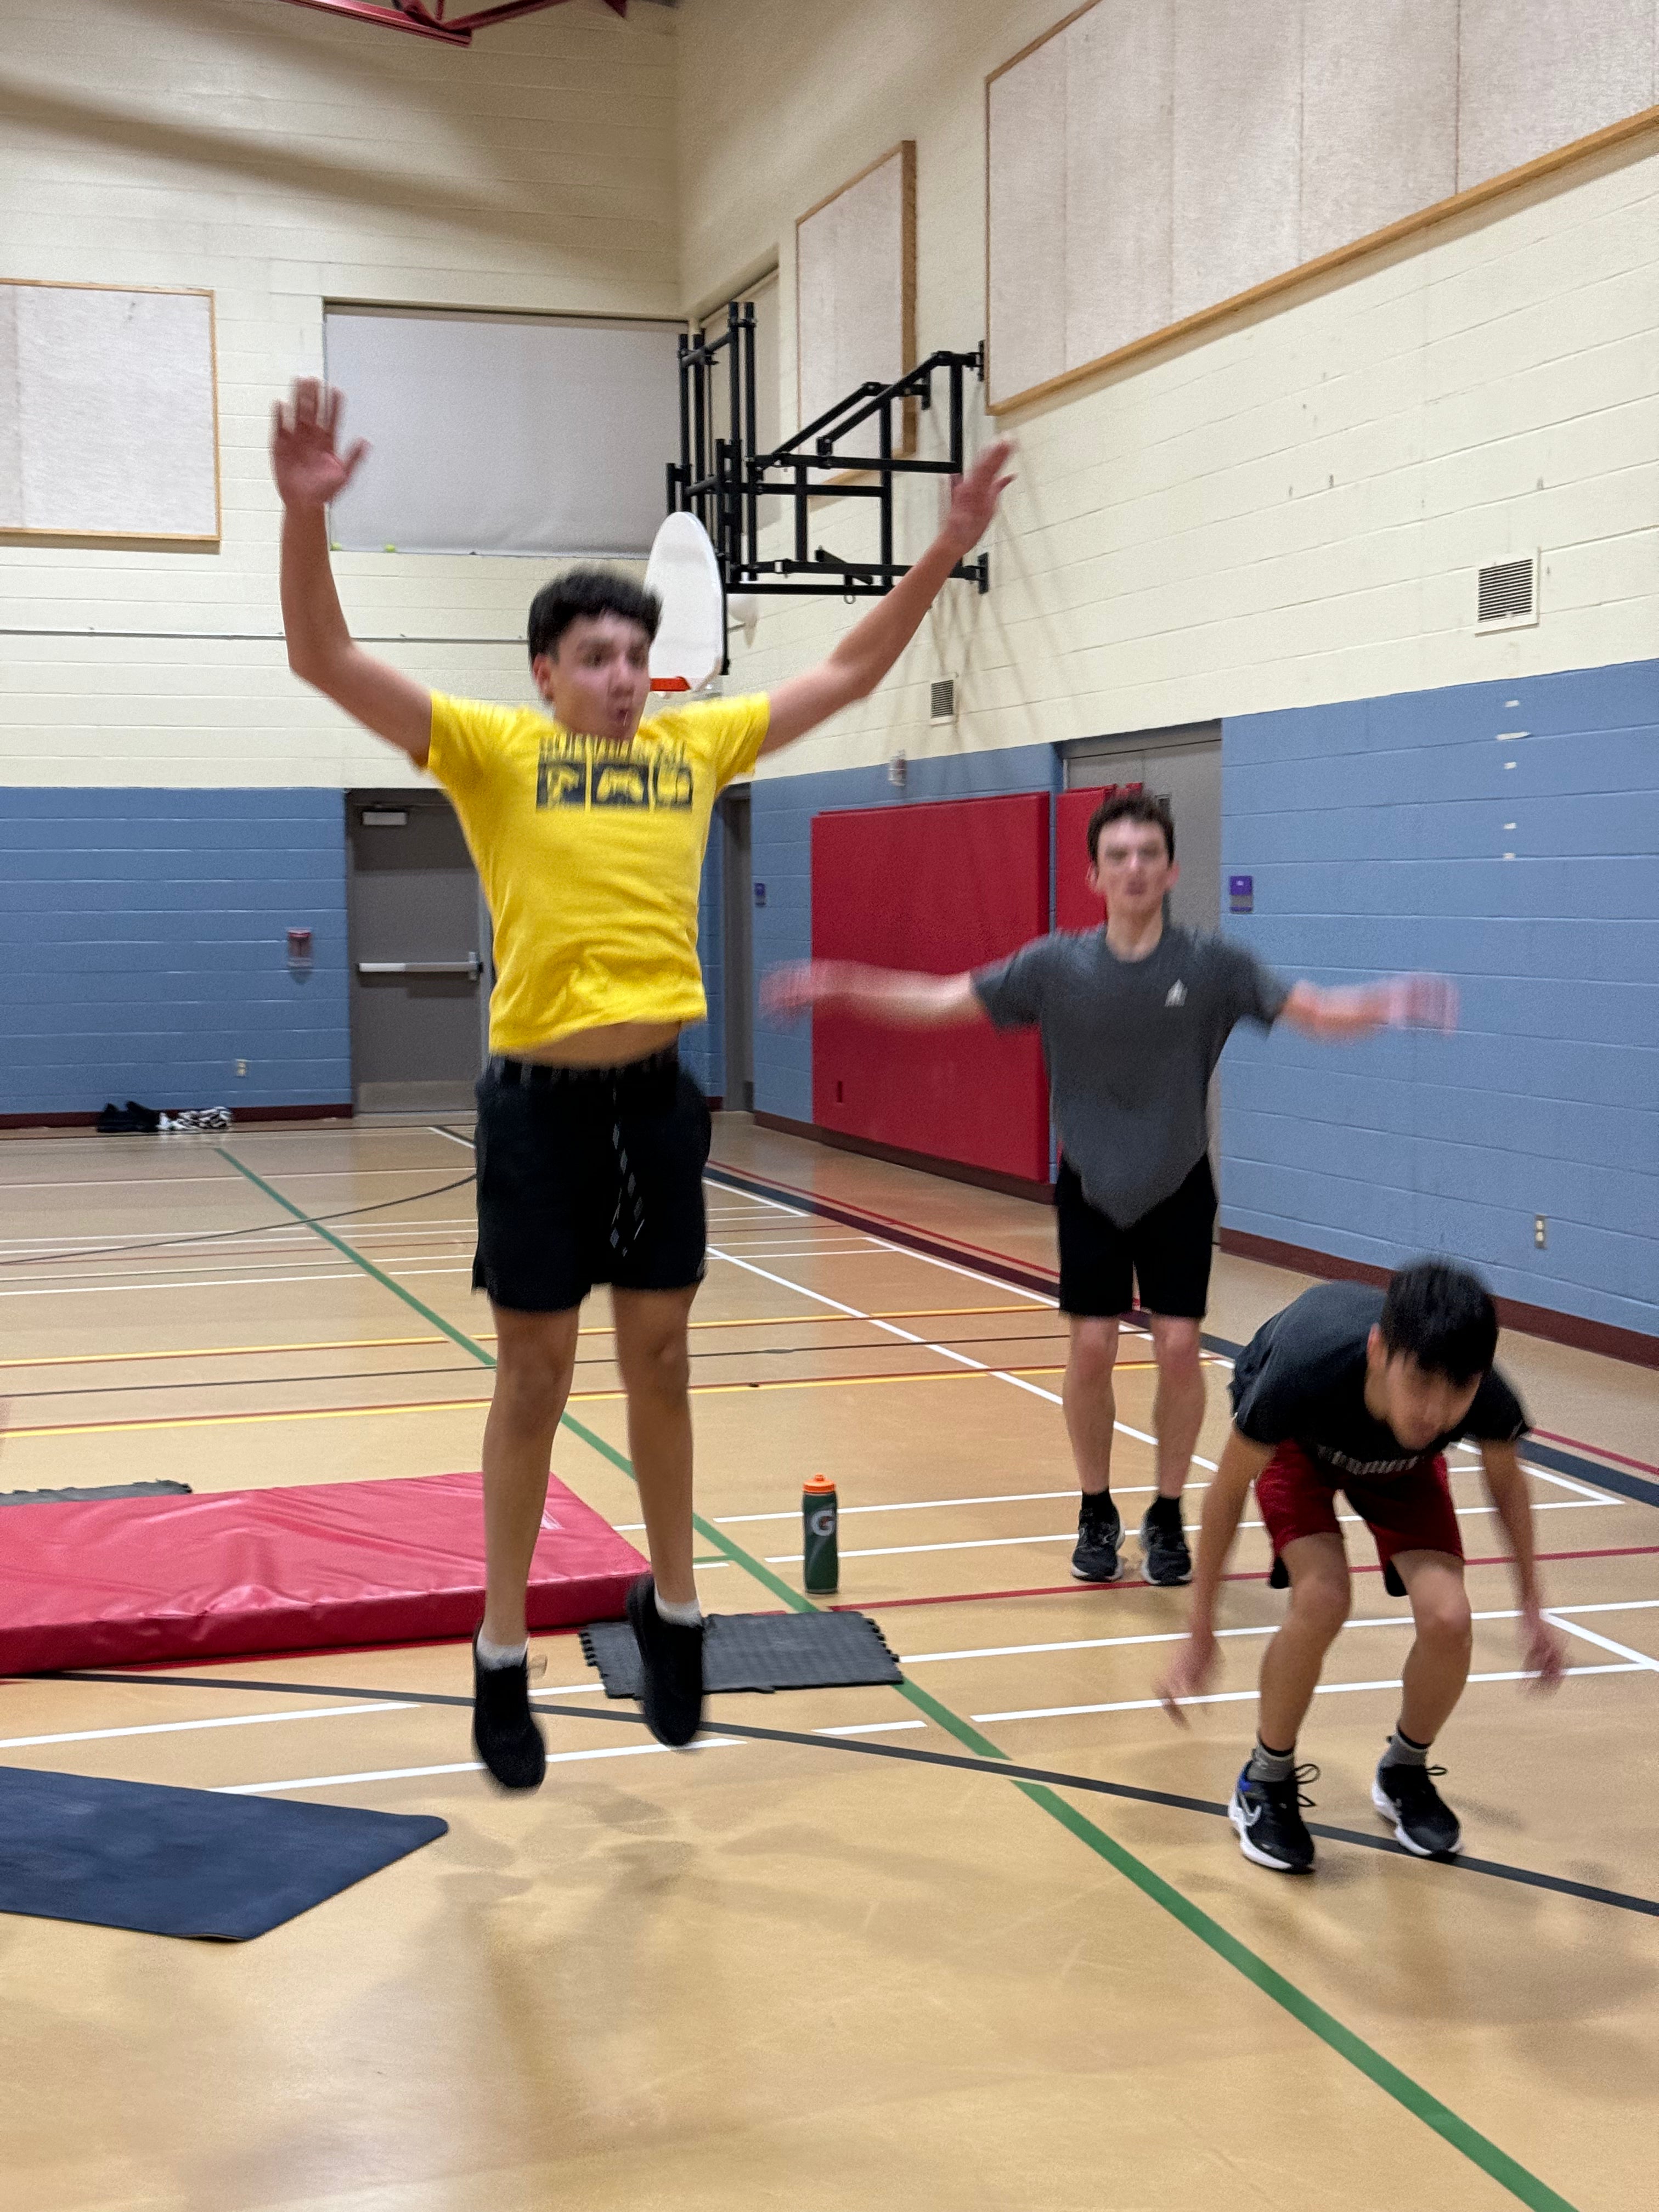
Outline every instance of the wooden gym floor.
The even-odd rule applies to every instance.
[[[1659,1673],[1659,1515],[1583,1475],[1659,1458],[1654,1376],[1515,1337],[1501,1355],[1573,1472],[1535,1474],[1548,1590],[1571,1635],[1574,1674],[1553,1703],[1522,1693],[1498,1529],[1466,1458],[1455,1478],[1478,1616],[1474,1680],[1441,1747],[1469,1859],[1451,1869],[1387,1851],[1367,1794],[1407,1634],[1361,1539],[1358,1604],[1304,1740],[1326,1839],[1311,1882],[1248,1867],[1218,1813],[1251,1732],[1254,1671],[1278,1611],[1260,1527],[1246,1528],[1229,1594],[1225,1676],[1182,1735],[1152,1705],[1152,1682],[1186,1601],[1132,1580],[1104,1591],[1070,1583],[1073,1483],[1057,1397],[1063,1337],[1051,1302],[997,1279],[995,1255],[1051,1266],[1052,1219],[1040,1209],[763,1133],[721,1116],[714,1156],[765,1190],[710,1186],[712,1261],[694,1333],[703,1602],[717,1611],[775,1607],[799,1584],[800,1479],[830,1472],[842,1499],[842,1601],[868,1608],[904,1661],[908,1688],[718,1699],[695,1753],[661,1754],[627,1707],[608,1706],[569,1635],[538,1639],[552,1765],[530,1801],[492,1795],[471,1759],[465,1711],[467,1651],[451,1645],[173,1669],[130,1686],[52,1678],[0,1684],[0,1758],[9,1764],[441,1814],[447,1838],[250,1946],[207,1946],[24,1918],[0,1918],[0,2148],[9,2203],[44,2212],[497,2212],[756,2207],[1117,2212],[1545,2206],[1628,2212],[1651,2203],[1659,1905],[1653,1735]],[[22,1138],[0,1144],[0,1489],[175,1476],[202,1490],[473,1468],[489,1387],[489,1310],[470,1293],[470,1156],[457,1122],[161,1139]],[[639,1522],[600,1293],[555,1470],[619,1527]],[[1131,1522],[1147,1497],[1152,1373],[1130,1342],[1115,1479]],[[1237,1341],[1302,1282],[1224,1258],[1208,1327]],[[813,1190],[900,1224],[848,1229],[792,1202]],[[1225,1358],[1214,1358],[1204,1457],[1225,1428]],[[906,1249],[904,1226],[971,1249],[948,1259]]]

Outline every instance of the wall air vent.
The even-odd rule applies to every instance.
[[[1537,556],[1484,566],[1479,570],[1477,626],[1482,629],[1535,623],[1538,620]]]
[[[932,725],[953,724],[957,718],[957,685],[953,677],[931,682],[929,720]]]

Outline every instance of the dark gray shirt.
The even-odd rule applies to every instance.
[[[1104,925],[1087,933],[1057,933],[1031,941],[1006,959],[975,972],[974,989],[997,1029],[1039,1025],[1060,1145],[1091,1206],[1126,1227],[1176,1191],[1207,1151],[1207,1083],[1231,1030],[1241,1018],[1271,1027],[1289,994],[1289,987],[1242,946],[1219,937],[1167,926],[1152,953],[1141,960],[1122,961],[1110,950]]]

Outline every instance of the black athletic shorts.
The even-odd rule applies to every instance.
[[[574,1069],[492,1058],[477,1086],[477,1197],[479,1233],[472,1279],[497,1305],[529,1312],[556,1312],[577,1308],[597,1282],[631,1290],[683,1290],[701,1282],[706,1268],[706,1226],[702,1177],[709,1151],[712,1127],[707,1100],[672,1049],[618,1068]]]
[[[1164,1316],[1202,1319],[1206,1310],[1217,1200],[1209,1161],[1205,1155],[1176,1190],[1126,1229],[1089,1204],[1075,1171],[1062,1158],[1056,1186],[1060,1256],[1060,1306],[1062,1312],[1083,1317],[1116,1317],[1130,1310],[1136,1283],[1142,1309]]]

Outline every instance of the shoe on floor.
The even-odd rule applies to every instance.
[[[1109,1495],[1103,1498],[1085,1492],[1080,1504],[1078,1540],[1071,1559],[1071,1571],[1074,1578],[1091,1583],[1109,1583],[1119,1580],[1123,1570],[1119,1551],[1122,1541],[1122,1526],[1120,1512]]]
[[[1254,1863],[1273,1870],[1296,1874],[1312,1872],[1315,1862],[1315,1844],[1302,1816],[1301,1807],[1310,1802],[1302,1796],[1302,1784],[1317,1778],[1317,1766],[1304,1765],[1281,1783],[1251,1778],[1248,1763],[1238,1777],[1227,1814],[1237,1834],[1243,1855]]]
[[[528,1659],[503,1668],[484,1668],[478,1662],[475,1637],[473,1743],[490,1775],[501,1789],[518,1791],[532,1790],[542,1784],[545,1769],[544,1740],[528,1705]]]
[[[1161,1587],[1178,1587],[1189,1583],[1193,1566],[1182,1523],[1179,1499],[1158,1499],[1145,1515],[1140,1530],[1143,1575],[1149,1583]]]
[[[135,1132],[154,1134],[159,1131],[161,1117],[159,1110],[149,1108],[131,1099],[126,1102],[125,1110],[129,1119],[129,1125]]]
[[[1400,1762],[1379,1765],[1372,1786],[1372,1801],[1378,1813],[1393,1826],[1395,1838],[1406,1850],[1420,1856],[1453,1856],[1461,1849],[1461,1824],[1435,1788],[1435,1778],[1443,1774],[1445,1769]]]
[[[625,1608],[641,1653],[642,1677],[641,1708],[648,1728],[659,1741],[670,1747],[682,1747],[690,1742],[701,1724],[703,1692],[702,1651],[705,1624],[687,1625],[669,1621],[658,1611],[653,1578],[648,1572],[635,1580],[629,1589]]]

